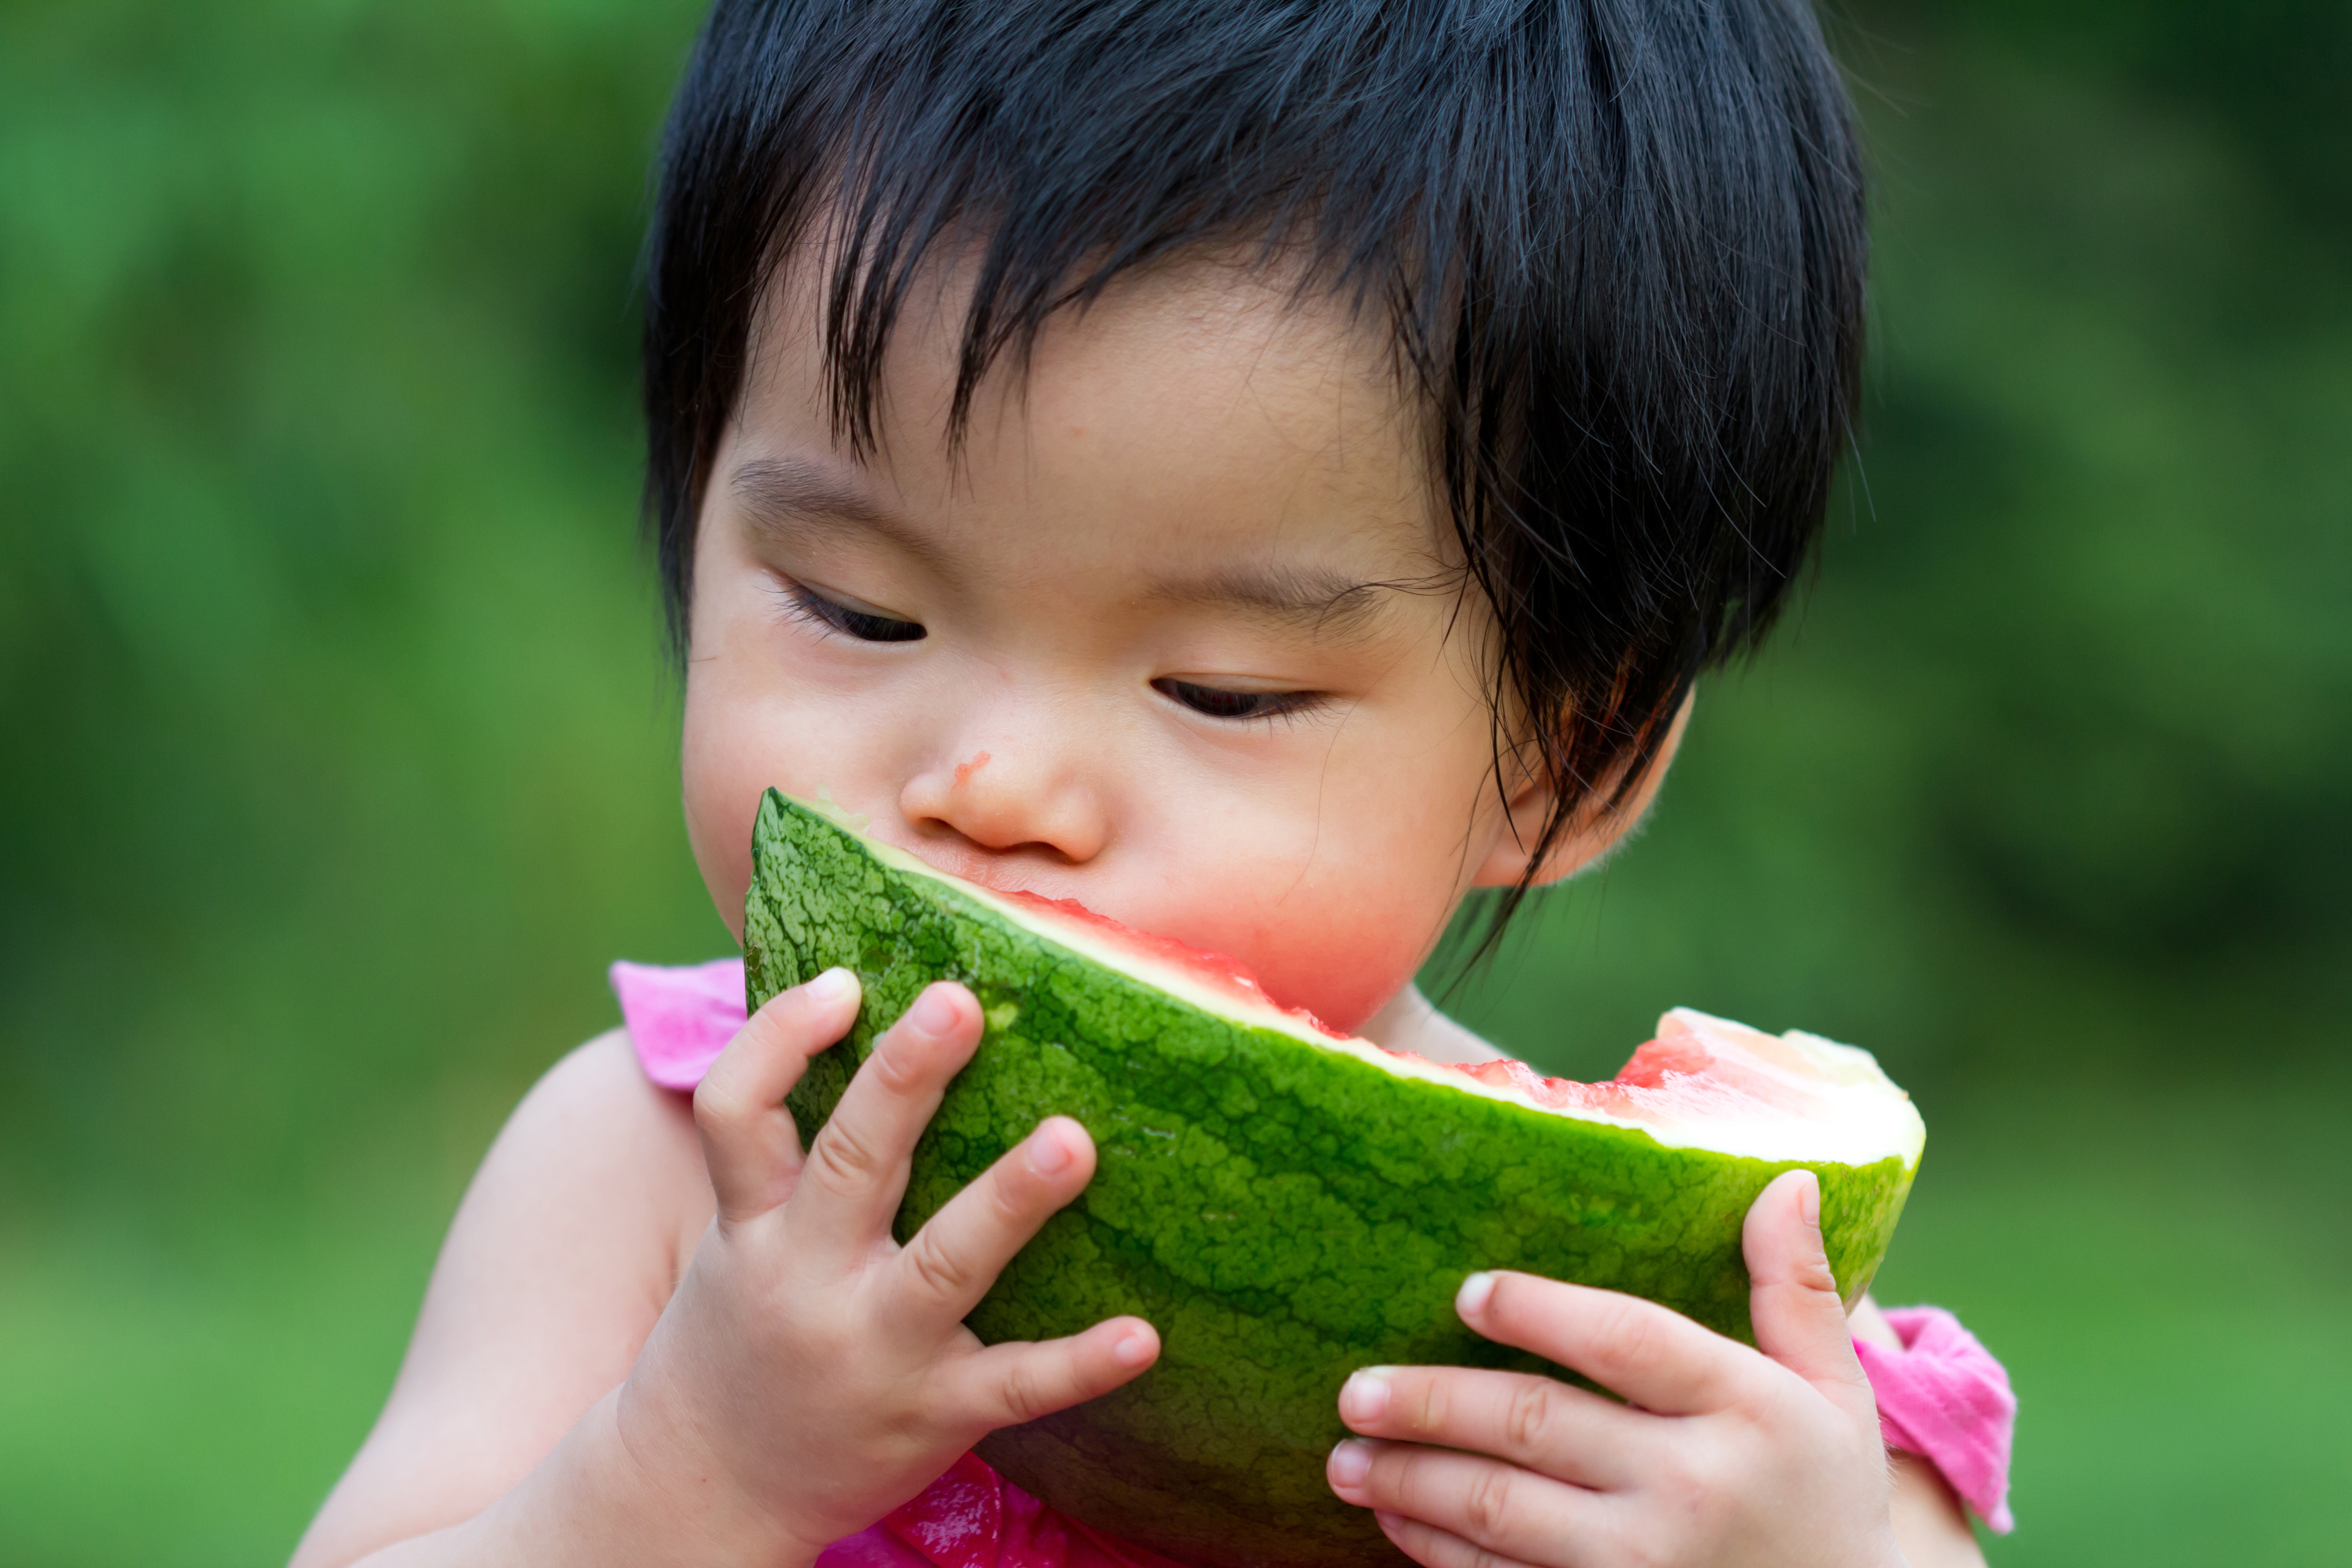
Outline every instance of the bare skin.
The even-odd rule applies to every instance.
[[[880,451],[862,460],[835,445],[819,396],[810,300],[785,287],[766,314],[739,417],[716,458],[698,539],[683,760],[688,834],[719,910],[740,919],[754,804],[771,784],[868,815],[872,832],[959,876],[1066,899],[1250,963],[1278,999],[1439,1061],[1495,1055],[1414,993],[1410,977],[1469,888],[1517,879],[1550,795],[1541,778],[1493,779],[1478,606],[1459,616],[1411,424],[1377,352],[1339,319],[1244,274],[1203,265],[1140,279],[1047,331],[1024,383],[990,386],[959,467],[940,439],[952,332],[917,320],[892,352]],[[1151,1326],[1119,1318],[1049,1344],[980,1347],[960,1319],[1013,1252],[1092,1174],[1093,1147],[1075,1122],[1051,1118],[902,1250],[887,1236],[911,1143],[980,1036],[979,1008],[959,986],[934,986],[888,1033],[814,1147],[801,1151],[780,1101],[809,1057],[840,1037],[857,1004],[847,976],[779,996],[732,1043],[692,1102],[649,1086],[619,1033],[591,1041],[549,1072],[501,1132],[453,1223],[407,1357],[382,1418],[296,1553],[295,1564],[800,1563],[913,1496],[984,1431],[1107,1392],[1157,1356]],[[1834,1295],[1820,1289],[1818,1237],[1786,1194],[1749,1218],[1765,1353],[1650,1321],[1622,1298],[1507,1275],[1464,1314],[1482,1333],[1596,1356],[1595,1369],[1691,1392],[1644,1439],[1667,1480],[1647,1489],[1593,1489],[1570,1456],[1514,1449],[1507,1433],[1407,1418],[1477,1403],[1460,1369],[1396,1369],[1381,1415],[1350,1415],[1374,1461],[1339,1494],[1380,1510],[1409,1553],[1442,1568],[1490,1530],[1497,1562],[1614,1562],[1606,1542],[1640,1542],[1652,1563],[1976,1563],[1974,1542],[1932,1470],[1887,1466]],[[1562,877],[1607,849],[1657,784],[1663,758],[1625,814],[1588,813],[1538,874]],[[1612,1535],[1598,1538],[1561,1500],[1606,1499]],[[1511,1509],[1472,1507],[1507,1470]]]

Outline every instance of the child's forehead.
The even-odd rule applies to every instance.
[[[1245,400],[1284,417],[1316,416],[1315,423],[1407,422],[1391,323],[1317,284],[1301,265],[1234,248],[1204,249],[1114,275],[1096,293],[1053,310],[1035,331],[998,347],[990,359],[987,386],[1003,416],[1013,400],[1081,399],[1127,369],[1158,377],[1161,396],[1191,416],[1209,416]],[[902,416],[948,414],[944,395],[933,410],[925,395],[950,392],[972,345],[972,301],[981,258],[976,246],[943,252],[917,269],[877,357],[878,383]],[[828,353],[827,320],[838,291],[867,281],[813,247],[781,259],[751,327],[752,391],[762,376],[781,376],[817,396],[831,396],[844,377],[843,360],[863,346]]]
[[[823,331],[830,268],[811,265],[782,267],[755,327],[744,397],[718,471],[764,459],[849,475],[900,503],[934,508],[1097,508],[1105,516],[1150,517],[1167,531],[1156,553],[1181,554],[1187,538],[1220,553],[1254,528],[1267,553],[1279,553],[1284,531],[1429,553],[1438,544],[1425,420],[1402,389],[1383,323],[1364,323],[1345,303],[1277,267],[1245,266],[1214,255],[1122,274],[1095,300],[1055,311],[1023,353],[1005,353],[992,364],[959,425],[953,399],[968,326],[969,267],[940,266],[896,323],[878,363],[874,447],[867,451],[837,428],[835,372]]]

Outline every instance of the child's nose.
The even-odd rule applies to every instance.
[[[988,747],[922,770],[902,788],[900,806],[908,821],[920,830],[948,829],[980,847],[1001,853],[1035,848],[1074,865],[1090,860],[1103,848],[1108,829],[1098,796],[1072,769],[1039,755],[1033,746],[1026,758],[1017,739],[992,741]]]

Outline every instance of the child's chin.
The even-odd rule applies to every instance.
[[[1369,960],[1361,953],[1329,950],[1320,945],[1311,955],[1289,951],[1266,965],[1250,964],[1268,995],[1282,1006],[1308,1012],[1328,1028],[1354,1036],[1413,977],[1409,968],[1391,975],[1390,967]]]

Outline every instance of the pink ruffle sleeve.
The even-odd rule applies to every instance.
[[[747,1019],[744,964],[741,959],[722,959],[693,966],[666,967],[616,962],[610,966],[609,978],[637,1058],[649,1079],[662,1088],[691,1091]]]
[[[2014,1526],[2006,1496],[2017,1404],[2005,1369],[1950,1312],[1932,1306],[1886,1310],[1885,1316],[1906,1348],[1899,1351],[1857,1340],[1855,1348],[1873,1386],[1887,1446],[1921,1456],[1932,1462],[1964,1500],[1994,1532],[2008,1533]]]

